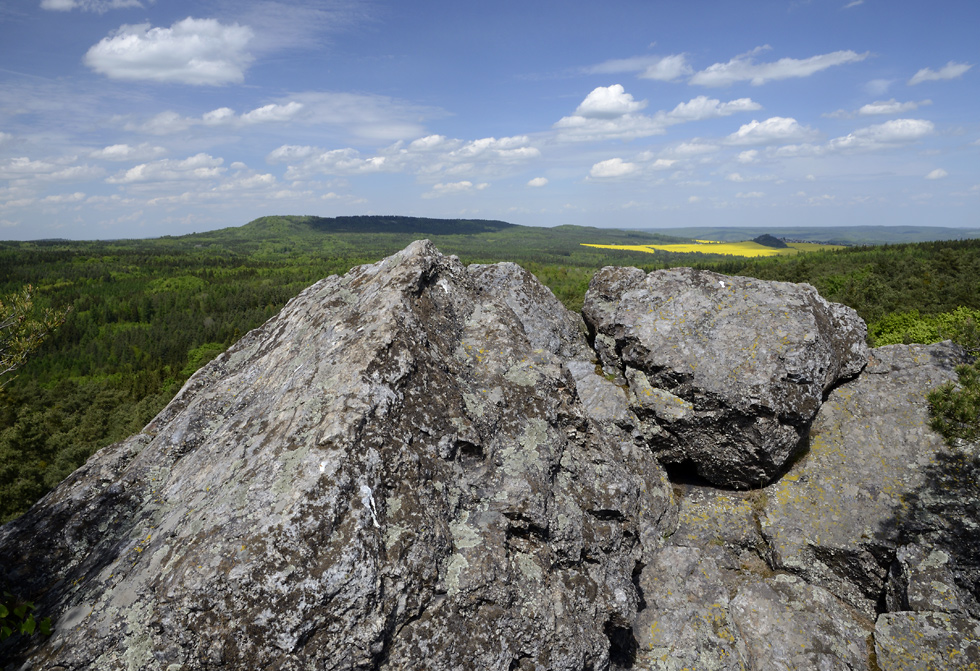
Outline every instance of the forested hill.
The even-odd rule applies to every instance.
[[[690,264],[728,274],[813,284],[826,299],[854,307],[880,333],[897,328],[914,331],[922,326],[920,316],[939,317],[959,307],[980,310],[980,240],[853,248],[763,259],[736,258],[717,255],[599,249],[581,244],[644,245],[678,239],[635,231],[566,226],[547,229],[476,220],[430,220],[401,217],[356,217],[332,219],[298,216],[263,217],[243,226],[183,236],[145,240],[0,242],[0,298],[32,284],[39,307],[72,308],[64,324],[0,392],[0,522],[21,513],[97,449],[138,431],[168,402],[192,372],[281,309],[287,301],[313,282],[360,264],[378,261],[421,237],[430,238],[443,253],[457,255],[465,263],[517,262],[535,274],[572,310],[579,309],[592,274],[605,265],[636,266],[647,271]]]
[[[483,233],[489,233],[511,228],[519,228],[516,224],[493,220],[445,219],[399,216],[346,216],[329,218],[314,216],[267,216],[255,220],[237,229],[223,229],[229,232],[236,231],[245,236],[255,235],[262,236],[268,233],[281,234],[285,232],[295,234],[311,231],[323,233],[340,233],[365,234],[378,233],[432,235],[469,235]]]

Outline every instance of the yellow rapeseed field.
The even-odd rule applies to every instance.
[[[795,255],[803,251],[811,251],[837,249],[842,247],[831,245],[823,245],[812,243],[787,243],[789,247],[778,249],[764,246],[752,241],[736,242],[721,242],[702,240],[697,240],[691,243],[662,245],[607,245],[582,243],[583,245],[595,248],[645,252],[650,253],[661,251],[680,253],[704,253],[730,255],[748,257],[781,256]]]

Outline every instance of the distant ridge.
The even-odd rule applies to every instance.
[[[345,216],[329,218],[312,216],[302,217],[288,217],[296,224],[322,233],[389,233],[439,235],[467,235],[481,233],[495,232],[510,228],[517,228],[517,225],[495,220],[443,219],[389,215],[367,215],[365,216]],[[287,217],[262,217],[242,227],[263,228],[270,224],[272,220],[281,220]]]
[[[722,242],[750,240],[764,234],[785,240],[814,242],[826,244],[853,245],[872,245],[980,238],[980,229],[924,226],[869,226],[796,227],[702,227],[648,228],[636,229],[651,233],[657,233],[687,238],[706,239]]]

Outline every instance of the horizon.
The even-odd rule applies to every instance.
[[[979,98],[974,29],[980,22],[980,5],[960,0],[938,7],[873,0],[769,0],[745,6],[714,0],[699,8],[628,1],[600,7],[586,2],[495,3],[491,6],[430,0],[409,5],[382,0],[272,1],[36,0],[23,7],[0,6],[4,58],[0,83],[0,240],[108,240],[178,236],[237,226],[274,212],[301,211],[324,217],[378,215],[499,220],[525,226],[573,225],[623,229],[856,227],[861,226],[980,228],[980,126],[974,111]]]

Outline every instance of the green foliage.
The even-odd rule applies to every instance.
[[[869,336],[875,346],[906,343],[919,343],[928,344],[950,339],[974,353],[980,352],[980,332],[977,325],[980,321],[980,310],[961,306],[952,311],[931,315],[922,315],[916,310],[904,312],[891,313],[869,325]]]
[[[980,439],[980,369],[976,363],[957,366],[958,384],[948,383],[930,392],[928,398],[931,415],[930,426],[944,437],[948,443],[953,444],[958,440],[974,442]]]
[[[46,617],[40,620],[36,620],[33,613],[35,608],[34,604],[20,599],[8,592],[4,592],[0,602],[0,642],[18,633],[30,636],[37,631],[46,636],[51,635],[51,619]]]
[[[686,265],[765,279],[813,283],[825,298],[850,305],[871,324],[890,316],[880,329],[881,336],[904,327],[901,315],[917,310],[910,324],[962,308],[980,311],[980,240],[857,248],[772,259],[738,259],[715,255],[652,254],[581,247],[582,243],[633,245],[684,241],[667,236],[635,231],[566,226],[551,229],[520,227],[498,222],[387,217],[322,218],[273,216],[261,218],[243,226],[181,237],[100,242],[0,242],[0,296],[15,296],[30,284],[35,315],[62,314],[64,321],[21,367],[0,398],[0,522],[17,517],[100,448],[140,431],[172,398],[189,376],[249,331],[275,315],[289,299],[318,279],[391,255],[416,239],[429,236],[442,252],[459,256],[463,263],[517,262],[536,275],[568,308],[579,312],[591,276],[604,265],[631,265],[647,271]]]
[[[25,364],[28,356],[34,352],[55,328],[62,324],[70,308],[59,311],[39,308],[34,305],[34,288],[29,284],[6,298],[0,298],[0,378]],[[0,382],[0,389],[10,380]]]

